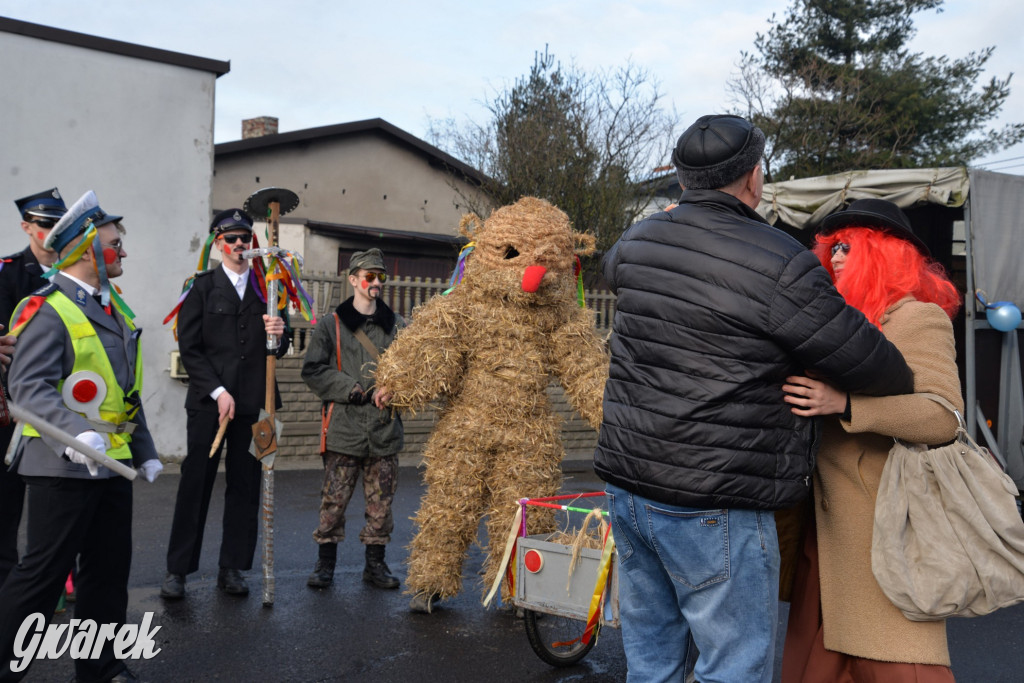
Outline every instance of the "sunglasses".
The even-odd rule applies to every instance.
[[[831,251],[831,255],[834,256],[841,250],[844,255],[848,255],[850,251],[850,244],[842,242],[837,242],[832,246]]]
[[[53,228],[56,224],[57,220],[53,219],[35,218],[25,220],[27,223],[31,223],[36,225],[43,229],[49,229]]]
[[[221,236],[225,243],[231,245],[241,241],[244,245],[252,242],[252,236],[248,234],[233,234],[231,235],[223,235]]]
[[[387,275],[384,273],[366,272],[363,278],[369,283],[373,283],[374,281],[378,281],[382,284],[386,283],[387,279]]]

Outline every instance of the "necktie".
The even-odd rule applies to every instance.
[[[107,306],[103,306],[101,296],[100,294],[95,294],[91,296],[101,307],[109,316],[111,313],[109,305]]]

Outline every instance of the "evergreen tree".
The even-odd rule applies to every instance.
[[[782,22],[771,17],[769,32],[757,36],[754,53],[742,53],[739,72],[730,85],[749,116],[767,136],[766,164],[768,180],[821,175],[858,169],[965,165],[973,160],[1024,140],[1024,124],[1011,124],[997,130],[985,126],[997,116],[1009,94],[1010,76],[977,83],[995,47],[988,47],[959,59],[910,52],[907,46],[915,34],[912,15],[925,10],[941,10],[942,0],[794,0]]]

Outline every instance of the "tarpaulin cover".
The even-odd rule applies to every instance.
[[[984,291],[987,301],[1010,301],[1024,307],[1024,216],[1024,176],[1012,175],[979,170],[970,170],[970,207],[975,288]]]
[[[799,229],[815,229],[824,217],[857,199],[876,198],[888,200],[903,208],[928,203],[951,207],[961,207],[966,200],[969,186],[968,171],[963,167],[945,168],[851,171],[845,173],[766,184],[757,210],[773,225],[780,221]]]

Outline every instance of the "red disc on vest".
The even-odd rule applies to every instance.
[[[524,565],[529,572],[536,573],[542,569],[543,565],[543,557],[541,553],[534,549],[529,549],[524,556]]]
[[[98,392],[96,384],[90,380],[79,380],[72,388],[72,395],[75,400],[81,403],[89,403],[96,397]]]

